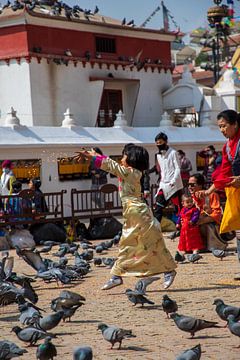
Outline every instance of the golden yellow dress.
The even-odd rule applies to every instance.
[[[139,170],[129,167],[125,167],[120,165],[115,161],[109,158],[104,158],[100,164],[101,169],[113,174],[118,177],[119,183],[119,192],[123,207],[123,218],[124,220],[122,234],[119,245],[119,255],[110,273],[119,276],[129,276],[144,277],[171,271],[176,268],[176,264],[166,246],[163,238],[159,222],[154,218],[151,210],[141,197],[140,179],[142,174]]]

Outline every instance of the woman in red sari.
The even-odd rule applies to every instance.
[[[209,195],[217,189],[221,190],[225,188],[227,199],[226,204],[220,229],[220,233],[236,230],[238,259],[240,262],[240,114],[233,110],[226,110],[218,114],[217,119],[219,128],[222,133],[228,140],[224,146],[222,152],[222,161],[221,170],[218,175],[213,184],[208,190],[200,191],[197,195],[201,197]],[[234,279],[236,280],[240,280],[240,274],[237,274]]]

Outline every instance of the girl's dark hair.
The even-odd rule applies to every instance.
[[[101,149],[97,147],[94,147],[93,149],[97,154],[102,155],[103,155],[103,153]]]
[[[205,182],[204,176],[203,175],[199,173],[196,173],[192,175],[189,177],[194,177],[196,179],[197,185],[204,186]]]
[[[217,120],[220,120],[222,118],[228,123],[231,125],[233,125],[237,123],[240,128],[240,114],[233,110],[227,110],[220,112],[217,116]]]
[[[124,148],[124,153],[127,157],[126,161],[128,165],[140,171],[143,171],[148,169],[149,167],[149,155],[147,150],[141,146],[131,144],[131,146],[126,146],[128,147]]]
[[[16,180],[16,182],[15,180],[12,184],[12,187],[13,191],[18,193],[19,192],[22,190],[22,184],[21,182]]]
[[[41,185],[41,180],[38,178],[35,178],[31,179],[32,184],[33,183],[35,190],[36,190],[40,189]]]
[[[133,143],[129,143],[125,145],[122,151],[122,155],[126,154],[126,151],[132,147],[136,145]]]

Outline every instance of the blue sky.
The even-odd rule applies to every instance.
[[[160,5],[161,1],[159,0],[64,0],[70,4],[78,4],[81,8],[94,9],[96,4],[99,7],[100,13],[114,18],[121,19],[125,17],[129,21],[134,18],[136,24],[139,25],[143,23],[146,18]],[[168,9],[169,9],[175,20],[180,26],[181,30],[186,33],[199,26],[207,25],[207,9],[212,6],[214,6],[214,2],[211,0],[165,0],[164,2]],[[162,11],[159,11],[148,23],[147,27],[154,28],[159,28],[163,27],[162,18]],[[240,16],[240,1],[235,0],[234,3],[236,16]],[[174,30],[174,26],[170,22],[171,26],[171,30]],[[227,4],[227,0],[223,0],[223,4]]]

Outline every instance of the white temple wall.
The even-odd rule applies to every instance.
[[[32,114],[31,95],[30,78],[29,65],[25,59],[22,59],[19,65],[16,60],[10,60],[9,65],[7,65],[5,61],[0,61],[0,126],[3,126],[7,114],[12,107],[18,111],[18,115],[21,119],[21,123],[24,125],[32,126]]]
[[[39,64],[36,59],[32,58],[31,63],[27,64],[25,61],[21,61],[21,66],[11,60],[11,66],[3,65],[0,68],[0,76],[1,84],[6,84],[6,86],[0,87],[2,119],[4,119],[7,112],[12,105],[17,110],[23,124],[30,126],[61,126],[62,115],[68,107],[75,116],[75,120],[82,126],[95,126],[97,116],[100,104],[103,87],[117,89],[121,89],[123,93],[123,110],[130,122],[134,113],[132,126],[158,126],[161,113],[163,113],[161,93],[170,87],[172,82],[171,73],[163,71],[160,74],[156,71],[152,72],[151,69],[139,71],[119,68],[116,70],[112,65],[109,70],[103,66],[101,70],[96,63],[92,69],[88,62],[85,68],[79,62],[76,67],[70,61],[67,67],[65,64],[57,65],[52,61],[48,64],[45,58]],[[111,72],[116,81],[108,82],[108,74]],[[96,81],[89,81],[90,76],[100,78]],[[139,82],[131,82],[131,80],[139,80]],[[121,78],[126,80],[121,82]],[[128,83],[126,79],[130,80]]]

